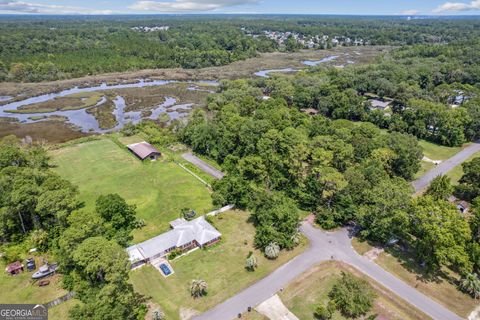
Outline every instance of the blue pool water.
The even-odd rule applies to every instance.
[[[171,274],[171,270],[170,269],[166,264],[163,263],[159,265],[160,270],[161,269],[165,276],[167,276]]]

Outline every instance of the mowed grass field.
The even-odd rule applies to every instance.
[[[135,290],[151,298],[153,302],[161,306],[169,319],[179,319],[180,310],[191,314],[205,311],[230,297],[269,274],[274,270],[302,252],[307,247],[304,240],[299,247],[291,251],[282,251],[278,259],[274,260],[267,260],[262,253],[253,247],[253,239],[255,231],[254,226],[247,221],[250,213],[242,211],[230,211],[212,219],[215,226],[222,234],[222,241],[209,248],[197,250],[170,262],[175,273],[168,278],[164,278],[159,271],[150,265],[144,266],[130,273],[130,279],[134,286]],[[204,297],[195,299],[190,296],[189,286],[192,279],[202,279],[206,281],[208,286],[208,294]],[[245,261],[250,251],[254,252],[258,260],[258,267],[254,272],[250,272],[245,269]],[[260,316],[251,314],[251,319],[264,319]]]
[[[169,229],[169,221],[179,218],[181,208],[190,208],[196,210],[198,214],[203,214],[213,209],[209,190],[196,179],[173,162],[163,160],[142,162],[130,153],[126,148],[122,148],[109,139],[102,139],[57,149],[51,152],[52,162],[55,166],[54,170],[64,178],[79,186],[80,200],[85,203],[85,209],[93,210],[98,196],[104,194],[117,193],[129,203],[137,205],[137,218],[145,220],[147,226],[134,231],[134,242],[141,242]]]
[[[378,318],[396,320],[430,319],[424,314],[375,282],[348,265],[338,262],[326,262],[312,268],[297,278],[285,288],[279,296],[287,308],[300,319],[314,319],[314,311],[319,304],[327,304],[329,300],[328,295],[335,283],[341,276],[341,272],[353,273],[355,276],[363,278],[370,282],[377,295],[372,312],[369,314],[377,314]],[[332,317],[333,320],[347,319],[340,314],[337,310]]]

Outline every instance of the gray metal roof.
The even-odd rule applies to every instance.
[[[131,262],[147,259],[164,252],[169,249],[182,246],[188,244],[194,240],[201,246],[220,237],[221,233],[205,220],[204,215],[191,221],[187,221],[180,223],[178,219],[174,221],[180,224],[177,225],[171,230],[141,243],[127,248],[127,252],[129,255]]]
[[[160,155],[160,151],[159,151],[154,147],[150,144],[144,141],[142,142],[128,145],[127,148],[137,155],[142,160],[146,158],[152,154],[156,154]]]

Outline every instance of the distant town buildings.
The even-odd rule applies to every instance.
[[[140,26],[136,27],[132,27],[131,30],[142,32],[146,32],[163,31],[167,31],[171,28],[168,26],[155,26],[151,27],[145,26]]]
[[[301,45],[306,48],[313,49],[320,48],[320,49],[338,46],[357,46],[368,45],[368,42],[363,39],[352,39],[348,37],[344,36],[335,36],[331,37],[327,35],[318,35],[310,36],[299,34],[301,33],[287,31],[287,32],[265,30],[260,34],[256,34],[247,30],[246,28],[241,28],[243,32],[252,37],[257,38],[263,35],[269,39],[276,41],[279,46],[284,45],[287,39],[291,38]]]

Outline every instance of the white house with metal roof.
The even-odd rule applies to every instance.
[[[218,241],[221,237],[221,233],[205,220],[205,216],[200,217],[190,221],[183,219],[178,219],[170,223],[172,230],[136,245],[131,246],[126,249],[133,269],[154,259],[159,258],[164,256],[173,250],[178,249],[185,251],[198,247],[204,247],[212,244]]]

